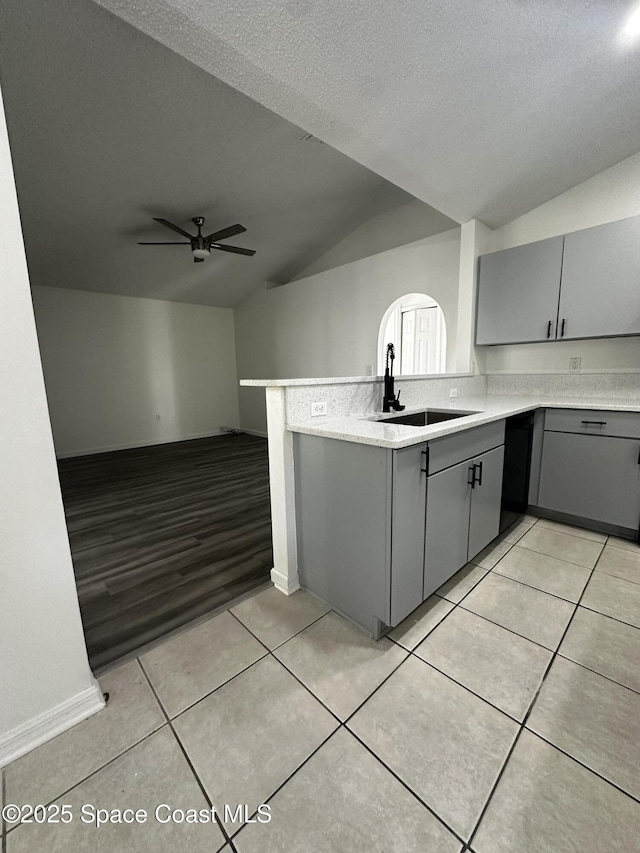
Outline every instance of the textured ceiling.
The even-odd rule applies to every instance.
[[[192,61],[459,222],[476,216],[495,226],[506,222],[640,149],[640,43],[630,44],[620,37],[621,27],[636,4],[623,0],[410,0],[199,0],[95,0]]]
[[[31,281],[37,284],[231,307],[264,280],[285,282],[371,216],[406,205],[411,196],[254,101],[226,85],[89,0],[4,0],[0,5],[0,69]],[[248,232],[227,242],[257,249],[254,259],[218,252],[202,264],[193,265],[188,246],[139,247],[136,240],[173,240],[174,234],[151,220],[162,216],[194,231],[191,216],[206,216],[206,233],[239,221]],[[434,233],[454,224],[434,211]]]

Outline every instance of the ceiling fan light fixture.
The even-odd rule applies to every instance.
[[[203,260],[210,257],[210,250],[207,248],[193,248],[192,251],[193,256],[198,259]]]

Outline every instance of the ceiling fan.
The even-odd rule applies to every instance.
[[[217,241],[237,235],[246,231],[244,226],[236,224],[204,236],[201,231],[205,221],[204,217],[195,217],[191,219],[198,229],[197,235],[192,235],[180,227],[162,218],[153,217],[154,221],[160,223],[187,238],[190,242],[139,242],[138,245],[190,245],[195,263],[204,261],[210,254],[210,250],[214,249],[249,256],[254,256],[256,251],[235,246],[221,244]]]

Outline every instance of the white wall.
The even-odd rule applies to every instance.
[[[61,498],[34,321],[24,249],[2,103],[0,95],[0,389],[1,410],[0,433],[0,766],[14,748],[20,749],[45,717],[95,688],[87,660]]]
[[[395,208],[373,216],[345,236],[341,240],[292,279],[299,280],[336,267],[423,239],[456,227],[457,223],[419,200],[415,199]]]
[[[56,451],[61,456],[183,439],[218,433],[220,426],[239,426],[233,311],[229,309],[37,286],[33,295],[37,327]]]
[[[447,370],[453,371],[455,363],[460,237],[461,229],[457,228],[410,244],[365,258],[284,286],[268,289],[265,285],[241,302],[235,310],[238,374],[240,378],[275,378],[365,375],[368,364],[376,371],[379,325],[386,310],[393,301],[406,293],[422,292],[434,298],[443,309],[447,326]],[[240,392],[241,425],[247,429],[265,430],[264,389],[242,388]]]
[[[493,251],[571,232],[640,214],[640,153],[608,169],[493,232]],[[582,372],[620,372],[640,370],[640,337],[620,338],[484,348],[484,364],[487,373],[515,372],[520,373],[548,372],[553,373],[568,372],[569,357],[582,357]]]

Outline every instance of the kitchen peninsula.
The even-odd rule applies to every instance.
[[[505,376],[448,375],[435,377],[400,377],[405,414],[430,409],[472,413],[423,427],[392,423],[381,413],[382,378],[299,379],[243,382],[266,387],[274,537],[274,584],[288,594],[302,585],[319,595],[373,636],[380,636],[388,627],[396,624],[498,535],[505,420],[522,412],[536,412],[529,501],[533,512],[635,539],[640,517],[640,382],[637,374]],[[326,416],[311,417],[319,402],[326,405]]]

